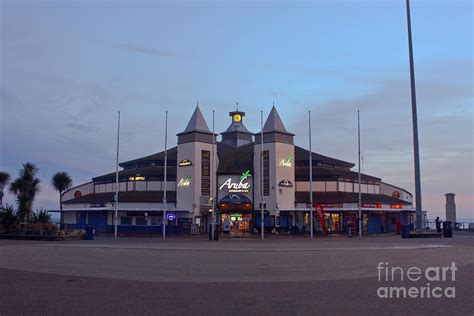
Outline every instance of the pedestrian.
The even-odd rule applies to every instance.
[[[347,225],[348,233],[348,238],[352,238],[352,225],[353,225],[352,221],[349,221]]]
[[[441,219],[440,221],[439,217],[436,217],[435,221],[436,227],[436,231],[439,233],[441,233]]]

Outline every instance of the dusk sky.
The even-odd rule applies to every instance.
[[[363,172],[382,178],[386,182],[414,191],[412,129],[405,1],[315,1],[302,3],[265,1],[245,2],[76,1],[1,1],[0,131],[0,170],[7,171],[15,178],[22,163],[29,161],[36,163],[40,169],[41,191],[33,208],[58,209],[58,194],[51,189],[51,176],[58,171],[68,171],[76,185],[89,181],[92,177],[114,171],[117,110],[122,112],[120,162],[164,150],[164,111],[169,110],[169,146],[176,145],[176,134],[184,129],[198,101],[209,126],[212,122],[212,110],[216,109],[216,132],[223,132],[231,122],[227,112],[234,110],[236,101],[246,113],[244,123],[253,133],[259,130],[261,109],[267,117],[274,102],[288,130],[296,134],[295,143],[308,148],[308,110],[312,111],[314,152],[357,163],[357,109],[361,110]],[[411,7],[419,123],[423,208],[431,219],[437,216],[444,218],[445,192],[455,192],[459,219],[474,217],[473,70],[473,1],[447,1],[412,1]],[[9,193],[4,200],[14,204],[14,198]]]

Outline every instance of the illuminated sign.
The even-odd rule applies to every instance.
[[[105,207],[105,203],[96,203],[94,204],[92,203],[88,205],[90,206],[88,207],[93,208],[98,208]]]
[[[380,203],[372,203],[370,204],[366,203],[362,203],[362,207],[365,208],[382,208],[382,204]]]
[[[293,183],[289,180],[285,179],[285,180],[280,181],[278,185],[278,186],[283,187],[293,187]]]
[[[248,171],[243,172],[241,176],[240,177],[239,182],[234,182],[233,183],[232,178],[228,178],[219,188],[219,190],[224,190],[222,189],[226,188],[228,192],[237,193],[243,193],[250,192],[250,187],[251,187],[250,183],[247,181],[247,178],[251,177],[250,170],[246,170]]]
[[[279,166],[286,167],[292,167],[292,163],[293,157],[292,155],[288,155],[286,159],[281,159],[280,163],[279,161]]]
[[[191,166],[192,164],[193,163],[189,160],[186,159],[182,160],[179,164],[180,167]]]
[[[192,179],[191,175],[188,174],[186,177],[180,179],[180,181],[178,183],[178,187],[189,187],[191,184],[191,177]]]
[[[395,191],[392,193],[392,197],[396,199],[399,199],[400,197],[400,193],[397,191]]]
[[[391,204],[390,207],[392,209],[402,209],[402,205],[400,204]]]
[[[145,177],[144,176],[136,175],[137,176],[133,176],[129,177],[129,180],[134,181],[141,181],[145,180]]]
[[[176,219],[176,214],[174,213],[168,213],[167,212],[166,217],[168,220],[172,220]]]

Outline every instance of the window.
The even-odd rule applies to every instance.
[[[120,219],[121,226],[122,225],[132,225],[132,217],[128,216],[122,216]]]
[[[331,192],[336,192],[337,190],[337,182],[335,181],[330,181],[326,182],[326,191]]]
[[[156,226],[162,225],[162,217],[160,216],[154,216],[156,217],[151,217],[151,225]]]
[[[135,217],[135,222],[136,224],[134,225],[139,225],[143,226],[147,225],[147,222],[146,217],[142,216],[138,217]]]
[[[210,151],[202,150],[201,155],[201,194],[207,196],[211,195],[210,190]]]
[[[270,190],[269,171],[269,151],[267,150],[268,151],[263,151],[263,195],[265,196],[269,196],[270,194]]]

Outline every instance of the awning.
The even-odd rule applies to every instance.
[[[361,211],[367,212],[368,211],[377,212],[381,211],[388,212],[413,212],[417,211],[413,208],[398,209],[386,208],[361,208]],[[324,213],[325,212],[351,212],[358,211],[358,208],[323,208]],[[290,209],[286,208],[288,209],[280,209],[280,212],[310,212],[310,208],[292,208]],[[316,211],[316,208],[313,208],[313,211]]]
[[[95,208],[83,208],[65,209],[62,211],[66,212],[85,211],[114,211],[116,210],[112,207],[99,207]],[[118,207],[118,211],[141,211],[139,212],[148,211],[164,211],[164,209],[162,208],[154,208],[152,207],[146,208],[128,207],[124,208]],[[169,208],[165,210],[167,211],[165,212],[187,212],[191,213],[192,211],[193,210],[188,210]],[[50,212],[60,212],[59,210],[57,211],[47,211]]]

